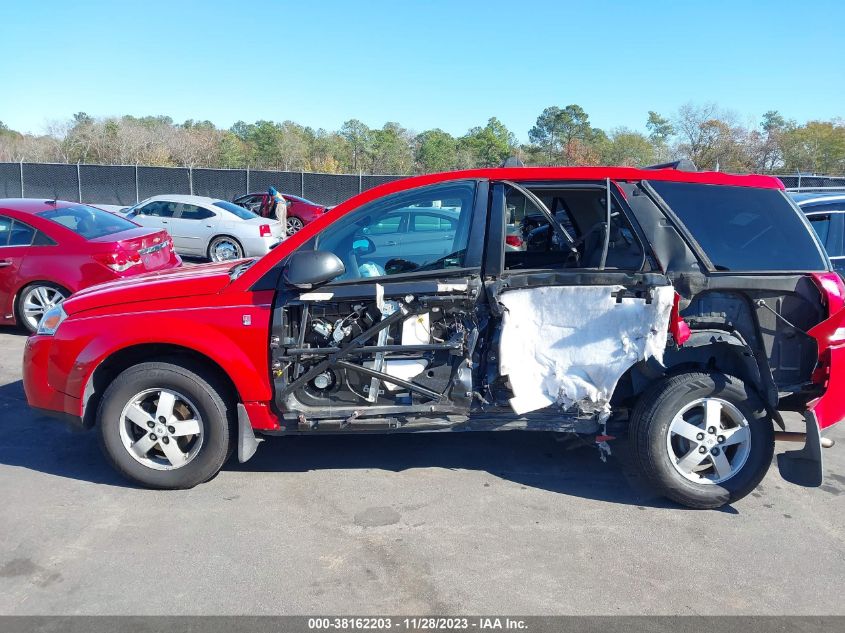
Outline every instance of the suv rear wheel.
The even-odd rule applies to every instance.
[[[226,389],[210,374],[200,367],[166,362],[148,362],[136,365],[122,372],[106,390],[99,406],[97,418],[102,448],[114,467],[127,478],[146,487],[161,489],[190,488],[211,478],[218,472],[231,452],[234,425],[232,409],[227,402]]]
[[[772,423],[760,398],[736,377],[718,373],[691,372],[676,375],[663,380],[643,395],[634,410],[631,423],[631,443],[634,455],[647,479],[663,494],[674,501],[693,508],[717,508],[746,496],[761,482],[771,464],[774,447],[774,436]]]

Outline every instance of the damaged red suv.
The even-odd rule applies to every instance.
[[[805,447],[782,455],[779,464],[786,478],[809,486],[821,483],[821,431],[845,418],[845,291],[808,223],[773,177],[623,168],[498,168],[429,175],[388,183],[351,199],[300,231],[262,259],[202,266],[102,285],[80,292],[49,312],[25,348],[24,383],[29,404],[98,431],[107,458],[127,478],[152,488],[187,488],[212,478],[236,448],[241,462],[255,453],[258,435],[517,429],[573,433],[592,439],[603,452],[613,438],[626,434],[643,475],[663,494],[687,506],[712,509],[746,496],[762,479],[772,460],[776,427],[783,427],[781,411],[801,411],[806,422]],[[505,249],[506,238],[526,215],[543,219],[522,250]]]

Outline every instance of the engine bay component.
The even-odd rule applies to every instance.
[[[280,406],[287,411],[306,414],[309,419],[348,417],[354,410],[369,411],[362,416],[408,410],[431,411],[433,406],[447,412],[466,408],[465,397],[468,387],[468,334],[475,330],[475,298],[466,295],[422,297],[406,293],[399,297],[385,297],[377,284],[375,300],[288,303],[282,308],[281,325],[274,334],[286,344],[274,349],[273,359],[282,369],[274,374],[281,397]],[[459,398],[453,399],[449,396],[454,389],[460,391]]]

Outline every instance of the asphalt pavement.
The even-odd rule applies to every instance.
[[[340,437],[269,438],[248,464],[229,463],[215,479],[190,491],[156,492],[133,487],[108,468],[93,433],[75,433],[27,408],[19,375],[24,335],[6,327],[0,338],[0,614],[452,614],[796,614],[845,614],[839,591],[845,575],[845,427],[831,432],[838,445],[826,451],[827,479],[822,488],[804,489],[782,481],[775,467],[751,496],[721,511],[689,511],[655,496],[631,470],[621,445],[604,464],[593,447],[572,448],[547,434],[509,432]]]

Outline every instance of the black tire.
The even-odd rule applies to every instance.
[[[214,477],[231,454],[236,442],[236,418],[234,401],[228,394],[229,390],[216,375],[189,361],[174,360],[170,362],[145,362],[126,369],[107,388],[98,406],[97,421],[101,446],[107,458],[116,470],[130,480],[148,488],[159,489],[187,489]],[[141,463],[131,456],[121,437],[121,415],[125,406],[139,393],[152,389],[171,389],[189,398],[195,406],[202,419],[202,443],[196,455],[183,466],[170,470],[157,470]]]
[[[19,291],[15,300],[15,317],[17,323],[29,332],[34,334],[37,330],[37,323],[33,325],[26,316],[24,312],[24,307],[25,299],[34,289],[41,288],[49,289],[52,292],[59,292],[62,296],[62,301],[71,295],[70,291],[54,283],[45,281],[37,281],[29,284]]]
[[[668,377],[643,394],[632,412],[630,442],[634,459],[643,475],[656,490],[673,501],[694,509],[714,509],[739,500],[751,492],[762,480],[771,464],[774,450],[774,432],[772,422],[759,396],[738,378],[719,373],[689,372]],[[735,406],[747,420],[751,439],[745,463],[729,478],[719,483],[698,483],[683,476],[676,469],[667,450],[667,436],[672,419],[687,405],[701,398],[718,398]]]

